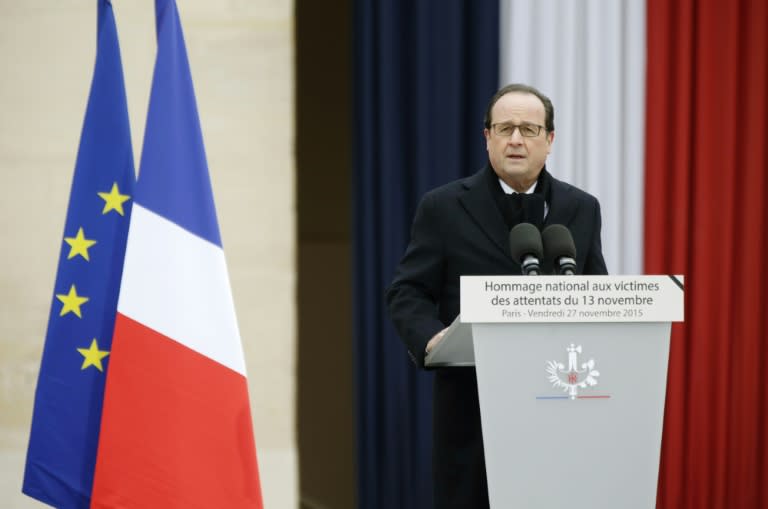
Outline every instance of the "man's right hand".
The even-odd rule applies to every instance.
[[[440,331],[431,338],[427,344],[425,350],[425,354],[429,354],[436,345],[441,341],[445,334],[448,328],[444,328],[444,329]]]

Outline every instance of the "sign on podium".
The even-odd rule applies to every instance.
[[[441,341],[425,359],[429,367],[476,366],[491,508],[651,508],[655,506],[664,407],[671,322],[684,320],[684,279],[680,276],[464,276],[461,280],[461,313]]]

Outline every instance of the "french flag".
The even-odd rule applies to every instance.
[[[764,439],[768,412],[768,394],[765,383],[768,277],[764,262],[768,243],[768,174],[766,140],[768,112],[768,3],[761,0],[614,1],[559,2],[555,0],[502,0],[501,82],[524,81],[545,89],[555,103],[558,134],[549,164],[557,176],[582,187],[599,197],[603,213],[603,247],[610,272],[618,274],[686,274],[685,324],[673,325],[658,490],[658,507],[679,509],[768,507],[768,448]]]
[[[91,507],[261,508],[262,500],[252,427],[245,364],[216,214],[188,61],[175,0],[155,0],[158,47],[138,183],[136,187],[106,388]]]

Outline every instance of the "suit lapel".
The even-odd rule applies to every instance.
[[[545,225],[560,224],[567,226],[575,216],[575,210],[578,205],[577,200],[573,199],[573,188],[551,176],[551,197],[549,205],[549,211],[544,223]]]
[[[464,181],[465,192],[458,197],[460,202],[468,214],[493,243],[497,245],[503,252],[510,256],[510,250],[508,243],[509,231],[488,187],[486,173],[487,167]]]
[[[490,240],[507,255],[511,256],[508,243],[509,231],[488,187],[486,172],[489,168],[485,168],[474,175],[466,179],[463,184],[465,191],[459,197],[459,201],[468,214]],[[578,201],[574,199],[572,187],[550,176],[551,180],[551,193],[548,213],[543,225],[558,224],[569,226],[575,216]]]

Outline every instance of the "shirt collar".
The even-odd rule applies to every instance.
[[[509,195],[510,194],[519,193],[512,188],[501,179],[499,178],[498,180],[504,193]],[[533,194],[536,188],[538,183],[538,178],[527,190],[519,194]]]

